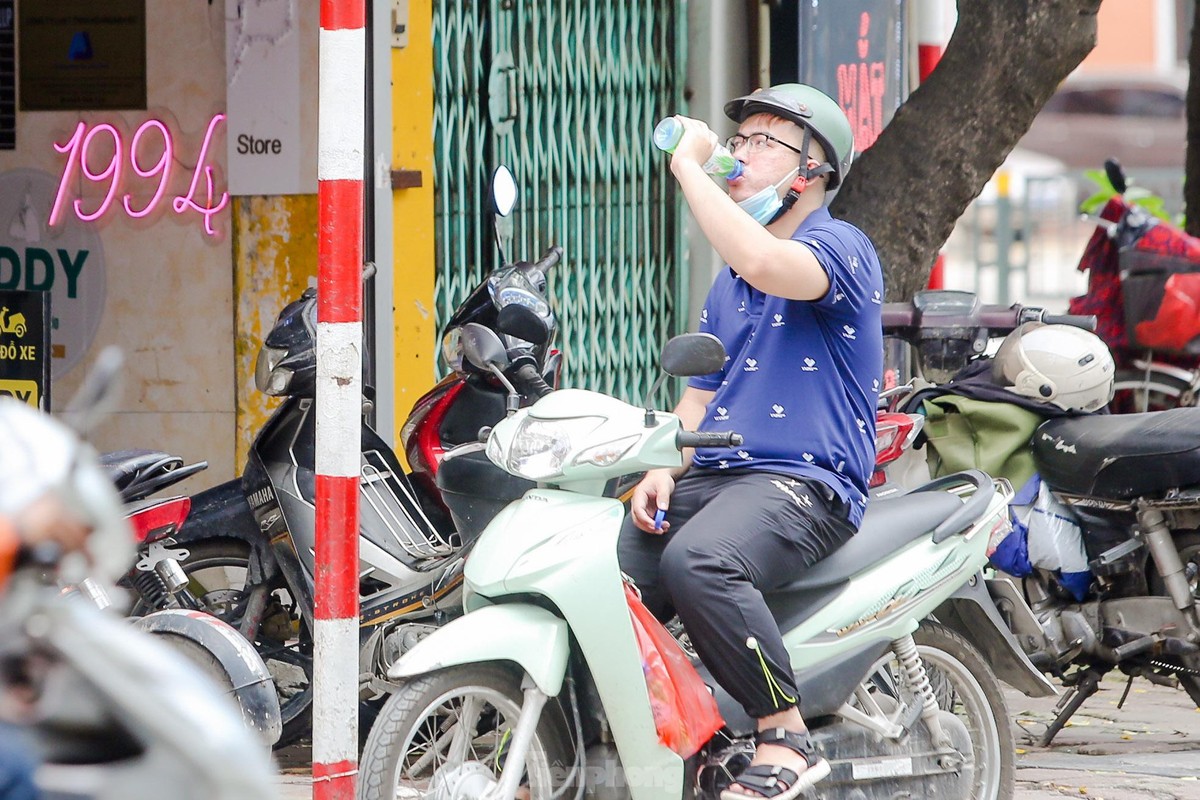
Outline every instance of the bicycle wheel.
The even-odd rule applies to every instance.
[[[1109,407],[1113,413],[1139,413],[1169,409],[1177,407],[1181,398],[1190,388],[1187,382],[1154,369],[1147,370],[1135,369],[1118,369],[1114,381],[1114,396]]]

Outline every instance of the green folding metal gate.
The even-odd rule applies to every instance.
[[[550,274],[552,300],[560,322],[559,346],[565,353],[565,385],[611,392],[628,400],[641,401],[656,376],[657,350],[666,338],[685,329],[687,288],[679,205],[665,156],[652,148],[649,135],[658,119],[682,109],[685,55],[685,6],[673,0],[493,0],[479,3],[456,0],[435,0],[433,25],[435,62],[435,183],[438,255],[436,297],[439,329],[456,305],[496,263],[489,190],[491,172],[502,162],[514,171],[520,191],[511,256],[534,259],[553,243],[564,247],[563,264]]]

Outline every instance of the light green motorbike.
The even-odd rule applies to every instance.
[[[370,732],[361,760],[359,797],[437,800],[616,800],[714,800],[750,762],[755,722],[699,668],[715,694],[726,725],[695,755],[685,760],[659,741],[617,558],[617,539],[626,511],[618,500],[602,497],[608,479],[651,468],[680,466],[682,448],[737,444],[737,434],[684,432],[676,415],[642,409],[603,395],[582,390],[560,390],[498,423],[487,438],[487,456],[508,471],[540,484],[498,515],[482,534],[465,566],[465,615],[419,641],[388,673],[396,687]],[[1007,533],[1011,488],[975,471],[942,478],[903,497],[873,502],[857,535],[814,569],[767,598],[787,644],[814,744],[832,765],[832,774],[803,796],[825,798],[1010,798],[1014,783],[1014,742],[998,677],[1032,696],[1052,694],[1054,689],[1026,659],[992,605],[980,576],[989,546]],[[718,341],[704,333],[675,337],[662,350],[663,371],[680,377],[719,371],[726,354]],[[505,352],[493,332],[476,328],[463,336],[470,361],[499,375]]]

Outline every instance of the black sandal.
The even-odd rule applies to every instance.
[[[738,775],[735,784],[756,793],[751,794],[728,789],[722,791],[720,800],[791,800],[830,774],[831,767],[828,761],[816,753],[807,732],[799,733],[778,728],[759,731],[755,738],[756,746],[766,744],[783,746],[799,754],[806,761],[807,769],[799,774],[789,768],[764,764],[750,767]]]

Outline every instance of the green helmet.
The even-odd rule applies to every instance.
[[[854,141],[852,129],[846,115],[834,100],[816,88],[802,84],[789,83],[776,85],[730,101],[724,107],[725,114],[739,124],[752,114],[765,113],[786,119],[808,130],[821,145],[833,169],[829,180],[828,189],[836,188],[842,181],[851,164],[854,152]]]

